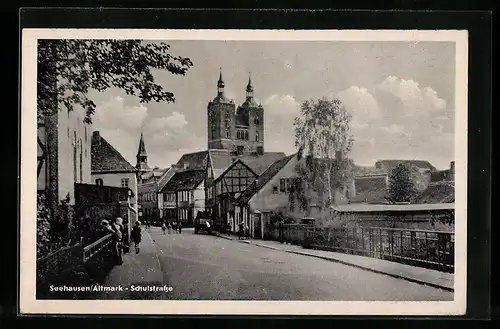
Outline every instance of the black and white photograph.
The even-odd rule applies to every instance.
[[[29,313],[224,314],[462,314],[465,310],[467,168],[467,33],[463,31],[394,31],[110,30],[23,30],[22,139],[21,278],[21,310]]]

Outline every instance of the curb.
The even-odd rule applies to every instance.
[[[316,255],[305,252],[287,250],[260,244],[252,243],[249,241],[240,241],[238,242],[250,244],[261,247],[279,251],[283,251],[289,253],[312,257],[334,262],[353,267],[369,271],[374,273],[381,274],[419,284],[430,286],[435,288],[442,289],[447,291],[454,292],[454,288],[452,288],[442,285],[430,282],[396,274],[378,270],[372,268],[351,263],[334,258]]]

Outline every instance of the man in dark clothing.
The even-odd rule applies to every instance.
[[[136,254],[140,253],[139,252],[139,247],[141,240],[142,235],[141,233],[141,229],[140,225],[141,225],[139,221],[138,220],[135,224],[134,228],[132,229],[131,236],[133,242],[134,242]]]
[[[178,231],[180,235],[182,232],[182,223],[183,222],[179,221],[177,227],[178,227]]]

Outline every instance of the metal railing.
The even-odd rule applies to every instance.
[[[454,233],[438,231],[376,227],[325,228],[317,228],[309,225],[285,224],[267,228],[269,238],[276,240],[301,245],[308,248],[333,251],[371,257],[447,272],[454,272]]]
[[[84,264],[85,263],[91,258],[102,251],[106,249],[113,241],[113,234],[109,234],[105,236],[87,246],[83,248],[83,256],[82,260]]]

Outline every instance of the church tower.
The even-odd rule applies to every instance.
[[[254,97],[254,90],[250,75],[248,81],[246,88],[246,97],[245,102],[238,107],[236,113],[236,137],[235,144],[243,148],[245,152],[253,152],[259,154],[264,154],[264,109],[261,105],[257,103]]]
[[[226,97],[224,91],[225,84],[221,72],[217,84],[217,95],[208,105],[208,149],[225,149],[239,154],[246,153],[264,154],[264,108],[255,101],[254,97],[254,91],[250,75],[246,89],[246,95],[245,102],[236,109],[234,102]]]
[[[138,171],[139,178],[144,172],[150,171],[151,170],[147,162],[148,157],[144,141],[143,133],[141,131],[141,133],[138,150],[136,157],[137,161],[136,164],[136,168]]]
[[[235,123],[234,116],[235,110],[235,106],[234,102],[226,97],[224,90],[225,84],[222,75],[222,71],[221,69],[217,86],[217,95],[213,100],[209,102],[207,109],[208,119],[207,121],[208,125],[208,149],[232,149],[232,139],[234,135]]]

